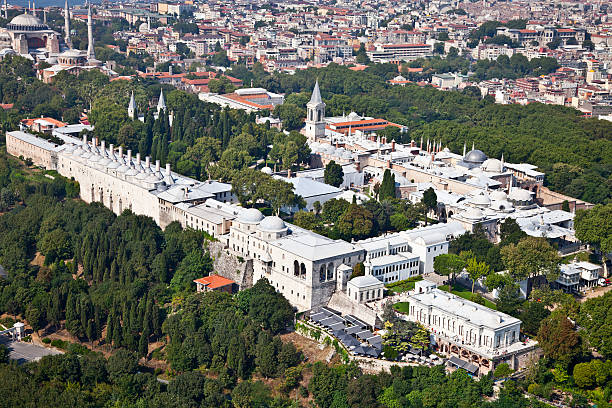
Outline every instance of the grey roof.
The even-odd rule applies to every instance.
[[[485,153],[480,150],[476,149],[474,149],[467,153],[465,157],[462,159],[466,162],[471,163],[483,163],[488,158]]]
[[[317,80],[314,87],[311,98],[309,103],[312,104],[320,104],[323,102],[321,96],[319,87],[318,80]]]
[[[347,282],[352,285],[353,285],[358,288],[364,288],[374,286],[383,286],[382,282],[375,277],[371,275],[366,275],[364,276],[359,276],[352,279]]]
[[[157,107],[159,108],[157,109],[166,109],[166,105],[164,96],[163,91],[163,89],[161,89]]]
[[[291,183],[293,186],[294,194],[298,195],[305,199],[320,196],[332,194],[339,195],[342,191],[342,189],[323,183],[307,177],[286,178],[281,176],[273,176],[276,178]]]
[[[435,288],[426,293],[414,293],[409,296],[409,302],[415,302],[453,314],[467,320],[474,325],[487,327],[494,330],[500,328],[515,324],[520,324],[520,320],[509,315],[489,308],[485,306],[472,302],[436,288]]]
[[[29,144],[49,151],[54,149],[58,146],[45,140],[28,133],[21,131],[11,131],[6,133]]]
[[[135,111],[136,111],[136,104],[133,90],[131,93],[130,100],[129,104],[128,109]],[[163,94],[162,95],[163,97]]]

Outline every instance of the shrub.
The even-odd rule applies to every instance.
[[[513,373],[513,371],[509,366],[507,363],[500,363],[495,369],[494,374],[495,378],[505,378],[509,376],[509,375]]]
[[[48,338],[43,338],[42,341],[44,344],[49,344],[51,343],[51,339],[47,337]]]

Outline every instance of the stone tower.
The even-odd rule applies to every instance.
[[[314,87],[310,101],[307,104],[307,116],[306,121],[305,134],[309,140],[314,140],[318,138],[323,138],[325,135],[325,104],[322,100],[319,87],[318,80],[317,80]]]
[[[157,106],[157,110],[158,114],[163,110],[166,110],[167,107],[166,106],[165,100],[163,92],[163,88],[160,93],[160,94]]]
[[[88,17],[87,21],[88,35],[88,41],[87,60],[91,60],[95,59],[94,45],[93,32],[93,27],[91,11],[91,4],[89,4],[88,9]]]
[[[65,0],[64,19],[64,26],[65,36],[64,40],[68,48],[72,48],[72,43],[70,37],[70,20],[68,4],[68,0]]]
[[[137,106],[135,100],[134,93],[132,90],[130,100],[128,107],[128,116],[133,120],[137,119],[138,115]]]

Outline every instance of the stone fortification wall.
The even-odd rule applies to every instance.
[[[249,288],[253,286],[253,260],[242,259],[232,254],[230,250],[225,247],[224,243],[218,241],[208,242],[208,247],[210,254],[213,259],[213,272],[234,281],[239,285],[239,289],[241,290]]]
[[[381,321],[374,310],[363,304],[353,302],[344,292],[337,291],[332,295],[328,305],[329,307],[343,314],[343,315],[350,314],[375,327],[380,327]]]

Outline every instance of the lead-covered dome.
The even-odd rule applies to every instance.
[[[463,161],[470,163],[475,163],[480,164],[484,163],[487,159],[488,157],[481,150],[475,149],[469,152],[464,156]]]
[[[38,18],[30,14],[25,13],[14,17],[11,21],[6,27],[10,30],[17,30],[28,31],[41,30],[48,29],[48,26],[45,24]]]
[[[502,173],[503,171],[503,166],[500,160],[496,159],[492,158],[494,159],[488,159],[483,162],[482,168],[484,171],[496,173]]]
[[[249,208],[242,211],[238,217],[238,221],[242,223],[252,224],[256,224],[262,221],[264,217],[262,213],[258,210],[253,208]]]
[[[509,200],[515,202],[530,202],[532,198],[532,196],[530,192],[526,190],[519,188],[515,188],[510,191],[508,198]]]
[[[277,216],[268,216],[263,219],[259,225],[260,229],[267,232],[279,232],[284,230],[287,228],[285,223],[282,219]]]

